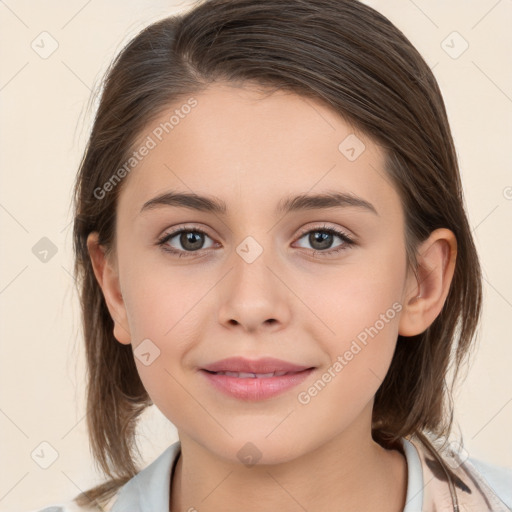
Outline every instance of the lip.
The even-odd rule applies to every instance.
[[[274,372],[299,372],[312,367],[300,365],[270,357],[261,358],[256,360],[252,360],[241,357],[230,357],[213,363],[203,367],[202,370],[213,372],[225,371],[236,372],[257,373],[262,374]]]
[[[233,398],[248,401],[258,401],[268,399],[283,393],[303,382],[315,369],[315,367],[299,365],[272,358],[265,358],[257,360],[250,360],[237,357],[233,357],[216,362],[201,369],[200,372],[215,389]],[[268,377],[241,377],[218,374],[212,372],[230,372],[264,374],[278,372],[289,372],[283,375]]]

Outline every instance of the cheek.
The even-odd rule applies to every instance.
[[[201,339],[205,318],[204,311],[205,297],[216,281],[213,276],[197,279],[197,271],[182,267],[178,269],[162,266],[146,266],[142,264],[128,268],[125,275],[130,276],[123,288],[123,293],[126,297],[125,302],[135,360],[140,377],[146,389],[155,403],[160,405],[169,402],[169,396],[173,396],[172,403],[188,403],[190,396],[183,392],[179,383],[183,381],[183,370],[181,366],[189,353]],[[167,411],[165,415],[172,415],[172,411]]]
[[[333,324],[336,335],[331,337],[331,341],[323,347],[330,355],[330,364],[328,368],[330,375],[336,375],[334,387],[338,389],[337,394],[344,397],[344,401],[354,401],[362,405],[374,395],[384,378],[389,368],[395,348],[398,334],[398,320],[402,305],[397,301],[367,300],[366,303],[356,306],[347,306],[343,312],[338,314],[338,321]]]
[[[129,271],[130,278],[126,286],[127,295],[126,306],[130,330],[136,340],[147,338],[158,340],[167,345],[166,340],[176,338],[176,334],[188,326],[199,322],[198,313],[200,309],[199,303],[214,283],[214,278],[197,279],[197,273],[191,270],[166,268],[165,266],[149,268],[142,265]]]
[[[384,280],[376,281],[375,276],[359,275],[355,272],[343,282],[348,286],[337,291],[329,301],[324,301],[324,320],[334,332],[326,334],[326,328],[317,321],[311,335],[330,359],[319,371],[316,379],[308,386],[297,390],[297,399],[304,407],[303,414],[304,428],[311,428],[311,431],[327,431],[331,428],[337,430],[346,428],[368,405],[384,380],[392,360],[398,334],[398,322],[402,306],[399,301],[400,294],[392,275],[388,274]]]
[[[355,394],[362,393],[370,398],[383,380],[391,362],[397,340],[400,314],[402,309],[401,299],[405,275],[405,255],[381,251],[378,256],[341,269],[337,269],[324,278],[329,293],[315,294],[311,307],[323,321],[310,322],[311,334],[329,355],[332,364],[338,360],[339,364],[333,370],[336,375],[335,381],[345,390],[358,390]]]
[[[383,337],[390,337],[388,326],[397,322],[405,279],[405,258],[398,254],[385,255],[381,253],[374,257],[367,257],[349,265],[331,269],[304,284],[303,292],[308,299],[311,308],[326,324],[317,326],[323,329],[324,339],[329,327],[330,334],[326,339],[339,340],[350,340],[376,324],[378,329],[383,331]],[[317,290],[313,295],[310,290]]]

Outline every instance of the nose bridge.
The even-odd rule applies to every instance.
[[[258,235],[253,236],[249,235],[244,238],[234,249],[230,262],[231,271],[223,291],[219,312],[219,321],[224,324],[239,324],[248,330],[254,330],[264,325],[282,324],[288,322],[289,312],[286,303],[286,294],[282,284],[275,274],[279,272],[275,267],[279,258],[274,257],[271,236]],[[260,239],[262,243],[256,239],[256,236]]]
[[[274,279],[268,267],[273,264],[270,260],[274,259],[271,254],[273,250],[272,246],[269,242],[268,236],[263,243],[258,242],[256,238],[252,236],[247,236],[236,246],[233,258],[235,267],[234,284],[243,291],[249,292],[249,296],[254,292],[255,294],[262,292],[271,285],[270,281]],[[262,244],[265,243],[265,248]]]

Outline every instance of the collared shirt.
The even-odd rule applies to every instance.
[[[458,511],[453,506],[453,494],[441,466],[419,440],[415,438],[408,439],[402,438],[402,446],[407,464],[407,482],[406,503],[403,512],[511,512],[512,508],[512,470],[497,467],[472,459],[467,459],[456,467],[452,467],[455,495],[458,502]],[[170,494],[170,484],[176,463],[181,450],[181,442],[177,441],[166,449],[160,456],[126,483],[103,510],[107,512],[169,512]],[[73,501],[30,512],[87,512],[100,509],[78,507]]]

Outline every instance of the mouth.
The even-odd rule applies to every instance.
[[[270,378],[276,376],[282,376],[288,373],[296,373],[311,368],[311,366],[301,365],[279,359],[268,357],[253,360],[242,357],[230,357],[205,366],[202,369],[211,373],[224,374],[235,376],[230,374],[235,374],[241,378]]]
[[[285,375],[300,373],[301,372],[292,372],[278,371],[267,373],[262,373],[240,372],[224,371],[214,372],[206,370],[209,373],[220,375],[225,375],[230,377],[241,378],[264,378],[281,377]]]
[[[211,371],[203,369],[199,372],[204,375],[209,383],[217,391],[219,391],[225,395],[238,400],[251,401],[259,401],[271,398],[282,394],[290,390],[298,385],[308,378],[310,374],[314,372],[315,367],[310,367],[305,369],[297,371],[279,371],[262,373],[248,372],[220,371]]]

